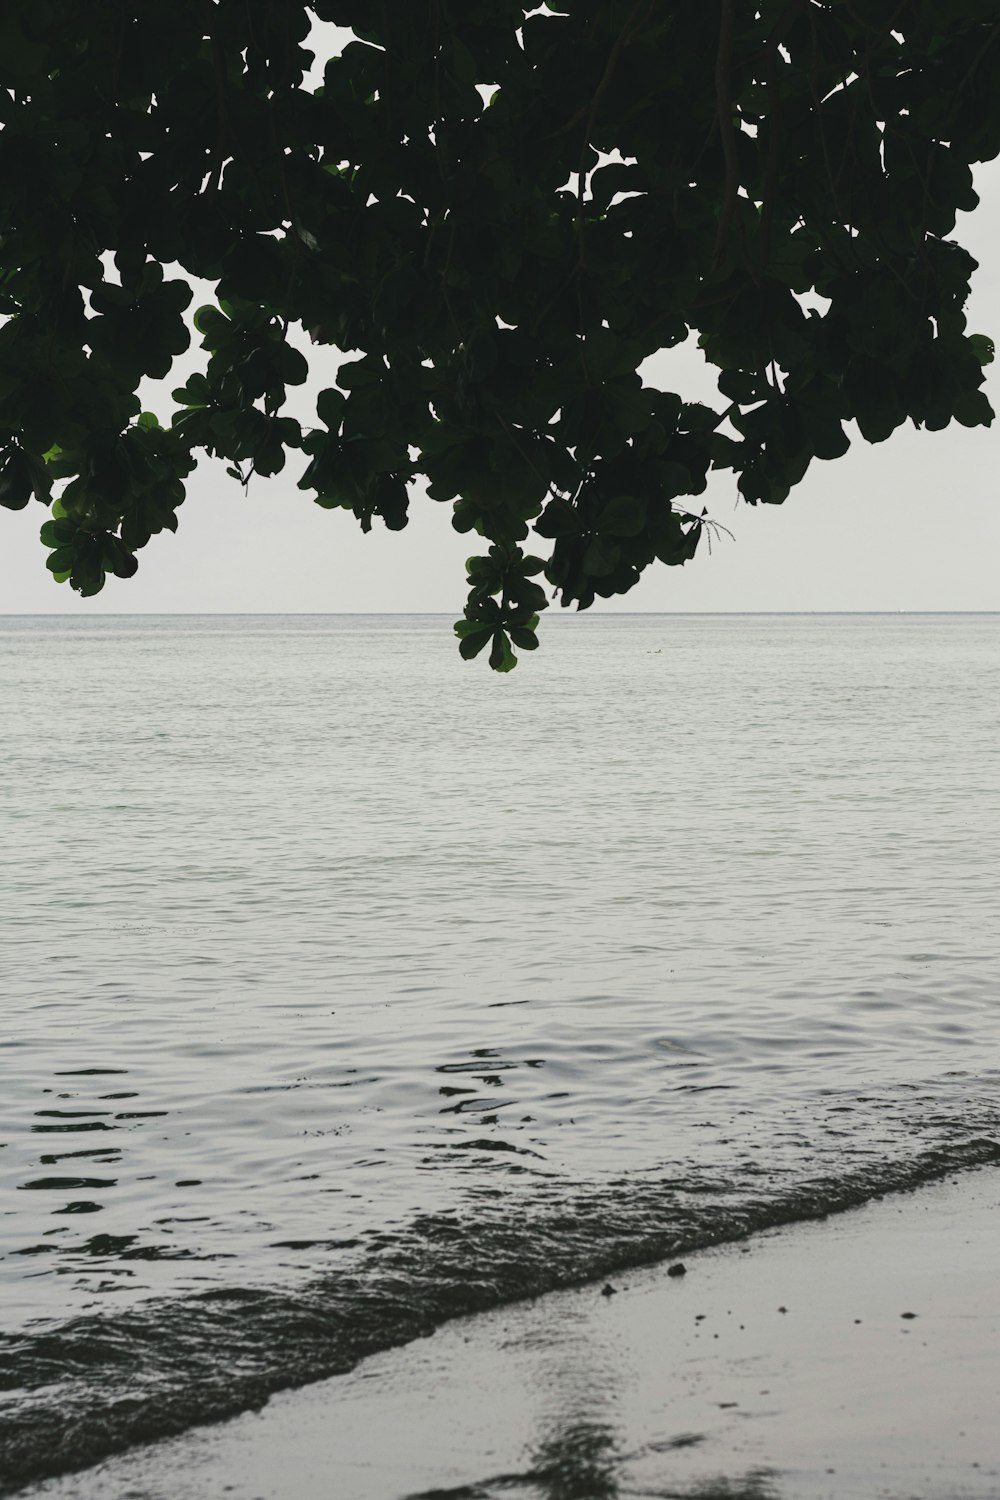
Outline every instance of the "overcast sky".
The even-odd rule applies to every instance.
[[[956,424],[937,434],[902,428],[886,443],[872,447],[857,436],[848,455],[830,464],[817,461],[783,507],[737,505],[734,474],[716,475],[704,503],[729,531],[682,569],[654,565],[630,594],[595,609],[711,611],[1000,610],[1000,508],[996,502],[1000,422],[991,429],[966,430]],[[485,544],[450,528],[450,508],[415,495],[409,525],[401,534],[375,529],[366,538],[349,512],[323,512],[295,487],[301,460],[276,479],[254,481],[246,495],[218,463],[208,463],[192,477],[176,536],[164,532],[139,554],[140,568],[133,580],[110,578],[102,594],[86,601],[51,580],[37,532],[47,513],[34,502],[22,513],[0,512],[0,613],[187,612],[460,612],[465,598],[463,559]],[[979,170],[980,209],[961,218],[956,236],[982,264],[973,284],[969,330],[1000,337],[1000,165]],[[695,349],[671,354],[671,374],[661,382],[690,399],[718,400],[712,377]],[[170,378],[159,397],[145,393],[144,402],[166,421],[177,378]],[[333,383],[335,357],[311,350],[318,372],[315,389]],[[993,365],[987,389],[1000,410],[1000,380]]]

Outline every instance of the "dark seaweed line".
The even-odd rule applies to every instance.
[[[908,1191],[954,1171],[1000,1162],[1000,1141],[980,1137],[953,1148],[928,1150],[913,1160],[816,1180],[770,1200],[742,1203],[736,1198],[691,1206],[675,1183],[621,1178],[588,1195],[579,1189],[558,1210],[520,1217],[514,1229],[500,1205],[483,1208],[466,1224],[445,1216],[420,1218],[391,1250],[371,1252],[351,1275],[321,1277],[291,1292],[237,1289],[139,1305],[127,1314],[79,1318],[51,1332],[0,1339],[0,1388],[17,1391],[16,1405],[0,1418],[0,1495],[10,1495],[32,1482],[93,1465],[117,1452],[261,1407],[273,1393],[346,1372],[371,1353],[423,1337],[451,1319],[750,1235],[761,1230],[837,1214],[888,1193]]]

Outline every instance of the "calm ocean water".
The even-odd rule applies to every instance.
[[[506,680],[459,661],[444,617],[0,618],[2,985],[0,1172],[0,1473],[9,1485],[247,1405],[464,1311],[824,1210],[1000,1153],[1000,616],[599,616],[547,621],[543,650]]]

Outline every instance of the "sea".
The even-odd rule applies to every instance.
[[[146,1440],[258,1406],[273,1392],[351,1368],[366,1354],[422,1335],[448,1318],[839,1209],[1000,1155],[1000,615],[634,615],[605,613],[544,620],[542,648],[506,678],[459,659],[447,616],[5,616],[0,625],[0,1493]]]

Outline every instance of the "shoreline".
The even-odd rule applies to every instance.
[[[402,1500],[403,1496],[458,1500],[610,1500],[619,1495],[741,1500],[993,1500],[1000,1491],[1000,1170],[983,1166],[816,1221],[784,1226],[685,1256],[686,1275],[670,1275],[667,1263],[623,1273],[609,1285],[591,1284],[454,1320],[424,1339],[365,1358],[352,1372],[273,1397],[264,1409],[121,1454],[93,1468],[19,1490],[26,1500],[175,1500]]]

